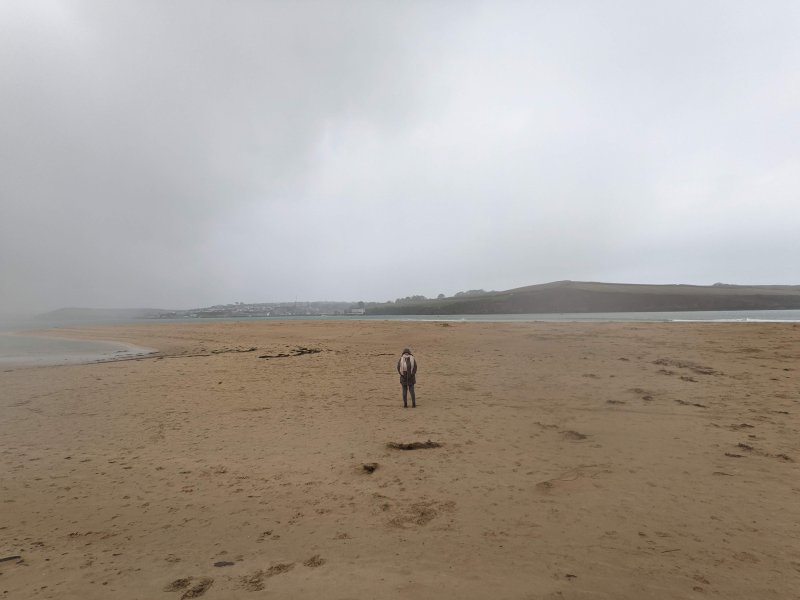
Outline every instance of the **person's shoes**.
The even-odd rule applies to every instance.
[[[408,405],[406,404],[404,404],[404,408],[408,408]]]
[[[412,408],[416,408],[416,404],[414,404],[413,403]]]

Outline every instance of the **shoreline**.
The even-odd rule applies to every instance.
[[[26,368],[81,364],[89,364],[97,362],[109,362],[156,354],[159,350],[130,343],[91,336],[85,337],[72,337],[53,334],[58,330],[47,330],[35,331],[26,330],[0,333],[3,338],[14,338],[20,342],[16,351],[13,344],[7,344],[0,354],[0,368]],[[53,351],[39,342],[62,342],[60,350]],[[72,348],[65,348],[63,342],[73,343]],[[38,347],[30,348],[30,342],[35,340]]]

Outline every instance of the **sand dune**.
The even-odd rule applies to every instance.
[[[789,324],[521,324],[357,322],[258,322],[165,324],[59,330],[59,335],[120,341],[159,349],[154,357],[96,364],[0,371],[0,561],[0,598],[240,599],[275,598],[507,598],[511,599],[800,598],[800,435],[798,367],[800,327]],[[403,409],[395,363],[402,347],[411,346],[420,362],[417,409]],[[413,450],[390,446],[432,441]]]

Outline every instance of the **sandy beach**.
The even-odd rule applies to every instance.
[[[0,598],[17,599],[369,599],[637,599],[647,598],[800,599],[800,327],[796,324],[453,323],[377,321],[192,323],[61,329],[51,335],[122,342],[159,350],[155,355],[94,364],[1,369],[0,375]],[[403,409],[395,363],[404,346],[411,346],[419,363],[416,409]],[[388,445],[430,441],[439,444],[406,451]]]

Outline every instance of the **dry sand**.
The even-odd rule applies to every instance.
[[[159,349],[157,357],[98,364],[4,370],[0,377],[0,557],[22,557],[0,562],[0,598],[115,599],[401,598],[584,599],[699,598],[800,599],[800,388],[798,381],[800,326],[789,324],[504,324],[352,321],[159,324],[60,331],[60,335],[121,341]],[[395,367],[398,352],[409,344],[419,360],[418,408],[403,410]],[[386,444],[430,441],[442,446],[399,451]],[[321,352],[292,355],[299,346]],[[378,463],[371,474],[362,465]]]

